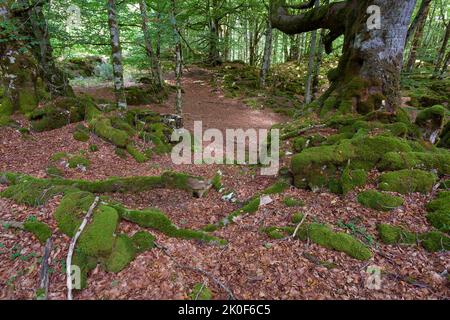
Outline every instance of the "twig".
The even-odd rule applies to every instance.
[[[304,216],[300,222],[295,229],[291,237],[294,238],[295,238],[300,227],[304,222],[308,216],[309,214],[309,210]]]
[[[199,268],[181,264],[177,261],[175,259],[171,254],[167,252],[168,250],[167,248],[155,242],[155,246],[160,249],[179,267],[183,269],[187,269],[201,274],[211,279],[220,287],[227,293],[230,300],[236,300],[236,298],[231,290],[224,284],[219,280],[212,274],[207,271],[204,270]]]
[[[48,293],[49,277],[48,273],[49,269],[49,262],[50,254],[52,249],[53,243],[51,238],[49,238],[46,243],[40,271],[39,280],[39,287],[40,291],[44,293],[43,296],[39,296],[38,299],[41,300],[47,300]]]
[[[67,278],[67,286],[68,290],[67,297],[68,300],[72,300],[72,268],[71,268],[73,252],[75,248],[76,243],[81,234],[88,222],[88,221],[92,215],[93,212],[99,201],[99,197],[97,196],[88,211],[75,236],[72,239],[69,248],[69,250],[66,262],[66,266],[67,272],[66,270]]]

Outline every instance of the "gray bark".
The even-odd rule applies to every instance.
[[[270,68],[272,51],[272,26],[269,18],[267,21],[267,27],[265,37],[265,45],[264,50],[263,61],[260,74],[260,85],[263,89],[266,85],[266,79]]]

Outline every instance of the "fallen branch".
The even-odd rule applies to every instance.
[[[211,279],[221,288],[225,291],[228,295],[229,300],[236,300],[236,298],[231,290],[224,284],[219,280],[212,274],[207,271],[204,270],[199,268],[181,264],[172,257],[167,251],[167,248],[155,242],[155,246],[163,251],[179,268],[191,270],[206,276]]]
[[[50,254],[52,249],[53,243],[51,238],[49,238],[46,243],[40,271],[39,278],[39,291],[38,300],[47,300],[48,295],[49,275],[48,273],[49,269],[49,262]]]
[[[304,216],[300,222],[296,227],[291,237],[294,238],[295,238],[300,227],[304,222],[308,216],[309,214],[309,210]]]
[[[86,226],[89,220],[93,213],[93,212],[99,201],[99,197],[97,196],[92,204],[89,209],[76,234],[72,239],[69,248],[69,250],[66,262],[67,286],[68,290],[67,297],[68,300],[72,300],[72,273],[72,258],[76,243],[82,232]]]

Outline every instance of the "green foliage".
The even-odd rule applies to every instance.
[[[382,211],[387,211],[392,210],[402,205],[404,201],[402,198],[373,190],[361,192],[358,196],[358,202],[366,207]]]
[[[205,284],[201,283],[197,283],[192,290],[193,291],[189,294],[189,298],[192,300],[211,300],[213,297],[213,295],[211,291]]]
[[[415,192],[425,193],[430,192],[434,185],[438,181],[436,175],[430,172],[419,170],[399,170],[401,171],[396,171],[385,173],[380,176],[380,181],[379,186],[381,190],[388,191],[398,192],[404,194]]]

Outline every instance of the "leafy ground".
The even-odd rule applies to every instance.
[[[434,195],[410,194],[404,196],[404,205],[389,212],[377,211],[363,207],[355,198],[360,190],[373,189],[377,172],[371,172],[368,183],[342,197],[323,190],[315,192],[290,187],[281,194],[272,195],[273,202],[259,207],[256,213],[241,216],[232,224],[213,233],[229,242],[226,247],[214,246],[194,241],[174,239],[152,230],[160,247],[141,254],[121,273],[108,273],[97,267],[90,275],[88,288],[74,295],[76,299],[187,299],[196,284],[203,283],[212,290],[214,299],[226,299],[229,294],[213,280],[218,280],[231,290],[237,299],[449,299],[450,293],[446,274],[450,267],[450,258],[448,252],[429,253],[421,247],[411,246],[385,245],[379,242],[376,223],[399,224],[414,232],[429,231],[425,206]],[[64,169],[64,177],[92,180],[115,176],[147,176],[158,175],[169,169],[211,178],[219,169],[223,172],[223,185],[235,191],[239,201],[245,201],[272,184],[277,179],[260,176],[258,168],[239,166],[173,165],[169,155],[155,155],[150,162],[139,164],[130,157],[124,159],[116,155],[114,147],[92,134],[88,142],[80,142],[72,139],[76,124],[48,132],[25,134],[11,128],[0,128],[0,172],[13,171],[44,177],[52,155],[58,152],[77,153],[84,149],[91,164],[85,172],[78,169]],[[220,75],[200,68],[192,68],[184,78],[186,128],[192,129],[194,120],[203,120],[205,128],[268,128],[287,119],[266,109],[258,110],[222,91],[220,84],[212,86]],[[34,299],[37,286],[40,261],[44,248],[32,234],[3,226],[0,230],[0,299]],[[155,190],[136,194],[111,194],[113,198],[132,208],[156,207],[162,209],[179,227],[198,228],[219,221],[239,206],[222,200],[222,195],[213,189],[204,198],[196,199],[183,191],[171,190]],[[313,243],[290,239],[273,240],[261,231],[261,227],[290,225],[293,214],[309,212],[308,221],[328,222],[336,230],[355,234],[371,248],[374,257],[367,261],[359,261],[339,252],[324,248]],[[61,199],[57,197],[44,206],[36,208],[19,205],[8,199],[0,198],[0,220],[24,221],[31,215],[48,224],[53,230],[57,230],[53,214]],[[49,299],[64,299],[66,295],[65,260],[70,239],[55,231],[49,290]],[[382,285],[380,291],[366,288],[367,266],[379,266],[382,271]],[[97,88],[79,88],[77,92],[82,92],[106,99],[111,98],[111,90]],[[134,224],[121,222],[119,231],[130,235],[141,229]],[[172,97],[165,104],[147,106],[158,112],[171,113]],[[303,201],[295,207],[288,207],[284,201],[288,197]],[[89,144],[97,144],[99,152],[88,152]],[[288,154],[282,161],[286,166],[291,159]],[[16,116],[15,120],[25,124],[25,118]],[[200,273],[200,269],[206,271],[208,275]]]

